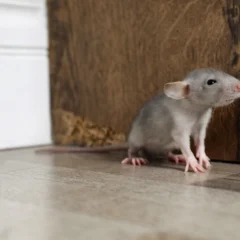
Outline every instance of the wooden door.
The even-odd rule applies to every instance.
[[[79,117],[86,117],[99,126],[110,127],[118,132],[126,133],[129,127],[130,122],[138,108],[153,95],[162,91],[165,82],[182,80],[185,74],[192,69],[200,67],[215,67],[233,74],[232,58],[233,40],[227,17],[222,9],[227,9],[226,1],[212,0],[180,0],[176,1],[166,0],[48,0],[50,36],[51,89],[53,128],[53,135],[56,143],[72,143],[77,141],[73,137]],[[238,103],[227,108],[217,110],[210,125],[207,137],[207,151],[211,158],[227,160],[235,160],[238,142],[237,129]]]

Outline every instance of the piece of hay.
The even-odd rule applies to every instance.
[[[111,128],[104,126],[99,126],[91,121],[83,117],[77,116],[70,112],[58,109],[53,112],[55,121],[53,125],[55,134],[56,132],[59,134],[54,135],[53,140],[55,144],[66,145],[75,144],[79,145],[92,146],[98,146],[118,144],[122,143],[126,141],[126,137],[123,133],[119,133],[115,131]]]

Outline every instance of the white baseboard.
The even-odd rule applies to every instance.
[[[45,0],[0,0],[0,95],[0,111],[1,115],[0,122],[0,149],[19,147],[23,147],[46,144],[51,144],[50,93],[48,51],[48,32],[47,25],[46,4]]]

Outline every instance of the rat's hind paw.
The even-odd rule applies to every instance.
[[[133,158],[129,157],[131,158],[125,158],[122,162],[122,164],[131,164],[135,166],[139,166],[147,164],[148,162],[146,159],[142,158],[137,158],[139,157]]]
[[[168,155],[168,159],[171,161],[173,161],[177,164],[180,162],[186,163],[185,157],[181,154],[176,154],[176,155],[171,152],[169,152]]]

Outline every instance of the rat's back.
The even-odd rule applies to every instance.
[[[161,94],[156,96],[146,103],[143,106],[139,111],[136,116],[132,123],[131,129],[129,133],[128,141],[130,146],[137,148],[143,148],[150,151],[154,152],[158,152],[165,149],[172,141],[171,134],[171,130],[173,126],[173,120],[169,106],[168,102],[171,100],[164,94]]]

